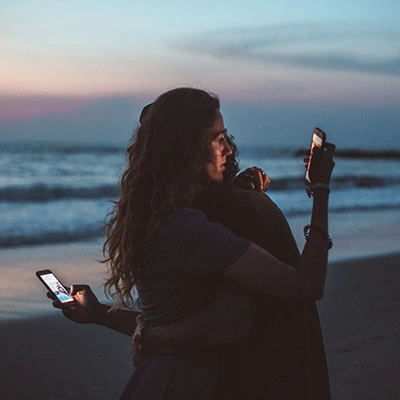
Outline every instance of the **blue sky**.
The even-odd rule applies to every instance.
[[[400,1],[361,1],[215,1],[190,2],[186,1],[79,1],[3,0],[0,6],[0,138],[102,141],[126,141],[135,126],[141,107],[160,93],[176,86],[194,86],[214,92],[220,96],[226,124],[240,142],[281,144],[286,140],[300,144],[315,126],[321,126],[340,147],[359,147],[400,148]]]

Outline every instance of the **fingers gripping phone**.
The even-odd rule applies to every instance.
[[[314,149],[316,147],[322,148],[326,139],[326,135],[321,129],[317,128],[315,128],[313,132],[312,140],[306,169],[306,174],[305,176],[306,184],[312,184],[309,173]]]
[[[49,290],[56,296],[63,306],[69,306],[74,304],[74,299],[69,295],[68,291],[61,283],[55,275],[49,270],[36,271],[36,275],[45,286]]]

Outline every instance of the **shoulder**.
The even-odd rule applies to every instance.
[[[210,235],[216,228],[216,224],[210,221],[204,212],[198,209],[192,208],[183,208],[170,215],[165,219],[160,227],[156,237],[166,243],[182,244],[184,242],[196,240],[200,240],[201,237]]]
[[[297,246],[286,218],[280,209],[268,195],[263,192],[231,187],[224,195],[223,205],[218,215],[220,221],[231,230],[237,234],[247,238],[270,252],[282,260],[286,260],[285,253],[298,254]]]
[[[208,220],[206,215],[203,211],[193,208],[184,208],[177,211],[168,217],[167,217],[162,226],[161,231],[163,233],[167,232],[183,230],[189,227],[199,226],[207,224]]]
[[[160,235],[165,238],[166,236],[173,237],[176,239],[191,240],[198,240],[217,236],[224,237],[236,236],[227,228],[219,222],[211,221],[206,214],[201,210],[193,208],[184,208],[169,216],[163,225],[160,230]]]
[[[220,223],[210,221],[202,210],[194,209],[181,209],[168,217],[159,232],[153,243],[152,254],[150,256],[152,260],[163,260],[163,263],[188,272],[189,271],[197,275],[206,276],[221,272],[225,268],[237,260],[247,249],[250,245],[250,241],[235,234]]]
[[[188,209],[181,209],[169,217],[167,222],[160,230],[160,237],[165,242],[171,243],[173,241],[175,246],[183,245],[191,247],[210,247],[221,246],[225,248],[231,248],[237,245],[239,248],[246,247],[250,244],[249,240],[235,233],[220,222],[211,221],[202,210],[192,208]]]
[[[284,216],[281,210],[273,200],[266,193],[259,191],[239,188],[239,187],[232,186],[225,194],[224,199],[224,206],[233,211],[240,211],[240,213],[254,214],[256,218],[259,218],[270,221],[277,218],[280,219]]]
[[[182,208],[171,215],[171,219],[174,220],[181,220],[179,219],[188,220],[205,220],[207,219],[206,214],[202,211],[198,209],[194,208]]]

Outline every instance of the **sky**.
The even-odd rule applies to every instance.
[[[400,4],[398,0],[277,1],[259,0],[233,1],[204,0],[200,2],[181,1],[88,0],[2,0],[0,10],[0,140],[17,139],[27,141],[76,141],[106,143],[126,143],[136,125],[141,108],[164,91],[180,86],[192,86],[216,93],[220,97],[226,126],[239,143],[277,145],[308,143],[314,126],[318,126],[326,131],[328,138],[341,147],[361,148],[400,149]]]

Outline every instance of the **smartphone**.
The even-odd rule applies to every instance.
[[[74,299],[69,295],[68,291],[61,283],[58,279],[53,273],[52,271],[47,269],[47,270],[36,271],[36,275],[45,286],[49,290],[55,295],[62,305],[69,306],[74,304]]]
[[[309,174],[312,158],[314,148],[317,147],[322,148],[323,145],[326,138],[326,134],[320,129],[316,127],[313,132],[311,146],[308,159],[308,163],[307,165],[305,178],[307,182],[311,184],[311,180]]]

